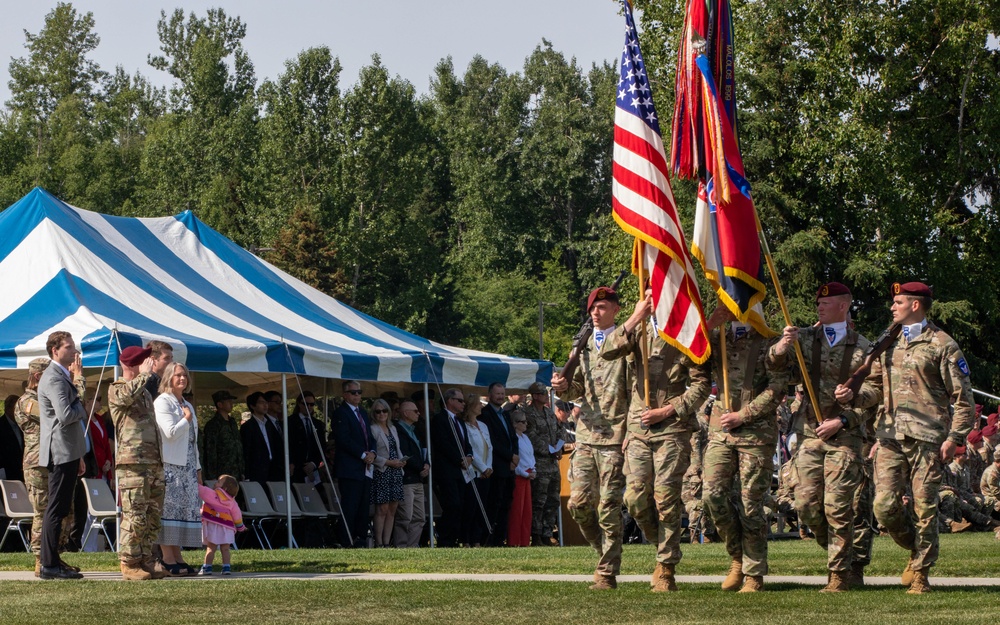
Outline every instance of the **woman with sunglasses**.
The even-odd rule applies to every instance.
[[[375,470],[373,477],[371,502],[376,506],[374,521],[374,547],[390,547],[393,530],[395,513],[399,502],[403,500],[403,473],[402,469],[405,464],[399,445],[399,434],[389,418],[391,410],[388,403],[382,399],[378,399],[373,402],[371,411],[373,424],[372,430],[376,446]]]

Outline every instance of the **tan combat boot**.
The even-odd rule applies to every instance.
[[[150,573],[152,579],[163,579],[169,575],[168,571],[158,559],[151,557],[142,559],[142,568]]]
[[[930,592],[931,588],[929,583],[928,576],[929,568],[913,570],[913,578],[909,588],[906,594],[924,594]]]
[[[616,576],[612,575],[599,575],[595,573],[595,582],[589,586],[589,590],[613,590],[617,588]]]
[[[40,556],[36,554],[35,559],[34,577],[40,577],[41,565],[40,560]]]
[[[951,533],[959,533],[966,530],[973,525],[969,522],[964,520],[962,521],[951,521],[949,525]]]
[[[651,590],[654,592],[672,592],[677,590],[675,579],[675,564],[658,564],[658,577],[654,572],[654,576]]]
[[[831,571],[829,574],[829,581],[827,585],[819,591],[823,593],[837,593],[849,591],[848,575],[844,573],[835,571]]]
[[[849,586],[853,589],[865,587],[864,573],[865,565],[857,562],[853,562],[851,568],[851,572],[848,579]]]
[[[663,565],[657,561],[654,570],[652,574],[651,579],[650,585],[651,589],[655,587],[662,573],[662,569]]]
[[[912,558],[907,564],[901,576],[901,582],[903,586],[908,587],[911,585],[914,577],[914,571],[912,568]]]
[[[726,577],[721,585],[721,589],[725,591],[738,591],[741,587],[744,580],[744,576],[742,572],[742,563],[741,559],[733,559]]]
[[[138,558],[129,560],[122,560],[120,563],[121,572],[124,580],[148,580],[152,579],[151,573],[143,568],[141,559]]]
[[[749,593],[762,591],[764,587],[763,576],[746,576],[743,586],[739,591],[741,593]]]

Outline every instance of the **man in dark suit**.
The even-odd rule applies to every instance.
[[[247,480],[263,483],[269,481],[280,481],[284,479],[282,471],[283,459],[283,445],[279,433],[269,421],[266,414],[267,404],[263,393],[255,392],[247,397],[247,404],[252,416],[239,428],[243,450],[245,469],[244,473]]]
[[[519,461],[517,436],[515,432],[508,413],[503,412],[503,407],[506,397],[506,389],[502,383],[494,382],[489,386],[487,396],[489,402],[483,411],[480,418],[487,424],[493,446],[492,483],[486,502],[486,511],[494,531],[490,536],[488,544],[492,546],[503,546],[507,535],[507,522],[514,489],[514,468]]]
[[[326,441],[326,433],[323,424],[314,417],[316,402],[314,394],[306,389],[296,400],[293,413],[288,416],[288,424],[290,464],[293,466],[292,481],[300,483],[308,480],[313,483],[314,475],[319,469],[322,462]]]
[[[15,395],[11,395],[6,398],[4,414],[0,418],[0,467],[3,471],[4,475],[3,479],[19,481],[24,481],[23,459],[24,451],[24,435],[14,419],[14,410],[19,397]]]
[[[69,332],[57,331],[49,335],[46,348],[52,362],[42,375],[37,389],[40,415],[39,465],[49,469],[49,493],[48,504],[43,516],[40,579],[80,579],[83,575],[62,565],[58,551],[63,520],[68,514],[73,501],[78,476],[86,469],[82,458],[86,452],[85,432],[87,427],[87,415],[82,400],[86,385],[82,373],[81,356]]]
[[[465,402],[462,392],[456,388],[450,388],[444,394],[445,410],[434,417],[431,423],[431,437],[433,482],[441,508],[441,517],[438,523],[438,544],[443,547],[456,547],[465,503],[464,498],[468,474],[467,470],[472,460],[472,452],[465,424],[458,416],[464,411]]]
[[[372,478],[375,458],[375,441],[371,431],[371,425],[367,414],[360,406],[362,388],[357,381],[344,381],[343,386],[343,402],[335,412],[335,435],[336,445],[335,466],[340,492],[344,524],[350,535],[354,547],[364,547],[367,541]]]

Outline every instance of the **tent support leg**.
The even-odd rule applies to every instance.
[[[431,548],[435,548],[434,518],[433,469],[428,476],[428,491],[426,496],[429,506],[429,512],[427,521],[429,540],[429,544]],[[425,439],[427,443],[426,456],[426,462],[430,464],[432,463],[430,447],[431,437],[430,431],[431,407],[429,397],[429,384],[425,382],[423,386],[425,413]]]

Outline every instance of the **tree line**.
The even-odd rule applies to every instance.
[[[390,72],[377,55],[346,85],[336,53],[325,45],[303,50],[272,80],[259,81],[243,44],[246,24],[222,11],[160,13],[158,52],[149,55],[149,72],[167,72],[171,86],[157,89],[143,73],[103,69],[89,56],[100,42],[93,15],[59,2],[38,33],[25,33],[26,56],[10,60],[10,98],[0,115],[0,202],[8,206],[37,184],[78,206],[114,215],[163,216],[189,210],[221,233],[317,288],[377,318],[441,342],[537,358],[539,308],[545,307],[545,357],[562,362],[580,320],[580,302],[593,285],[609,283],[630,261],[631,243],[610,218],[611,163],[617,68],[612,62],[583,68],[543,40],[515,71],[476,56],[464,70],[445,58],[433,68],[427,94]],[[938,297],[932,315],[957,338],[969,356],[977,386],[1000,389],[998,273],[991,246],[996,245],[1000,84],[1000,61],[992,33],[1000,32],[998,3],[951,0],[877,3],[806,0],[733,1],[741,138],[748,178],[797,324],[814,320],[812,297],[819,282],[840,279],[854,288],[858,329],[873,337],[888,323],[888,286],[895,280],[921,279],[933,285]],[[670,118],[682,3],[635,0],[644,51],[661,120]],[[688,183],[674,182],[679,209],[690,230],[695,191]],[[766,305],[771,326],[783,325],[772,296]],[[714,296],[703,287],[706,306],[714,307]],[[627,280],[627,293],[634,302],[635,280]],[[620,19],[609,0],[608,19]]]

